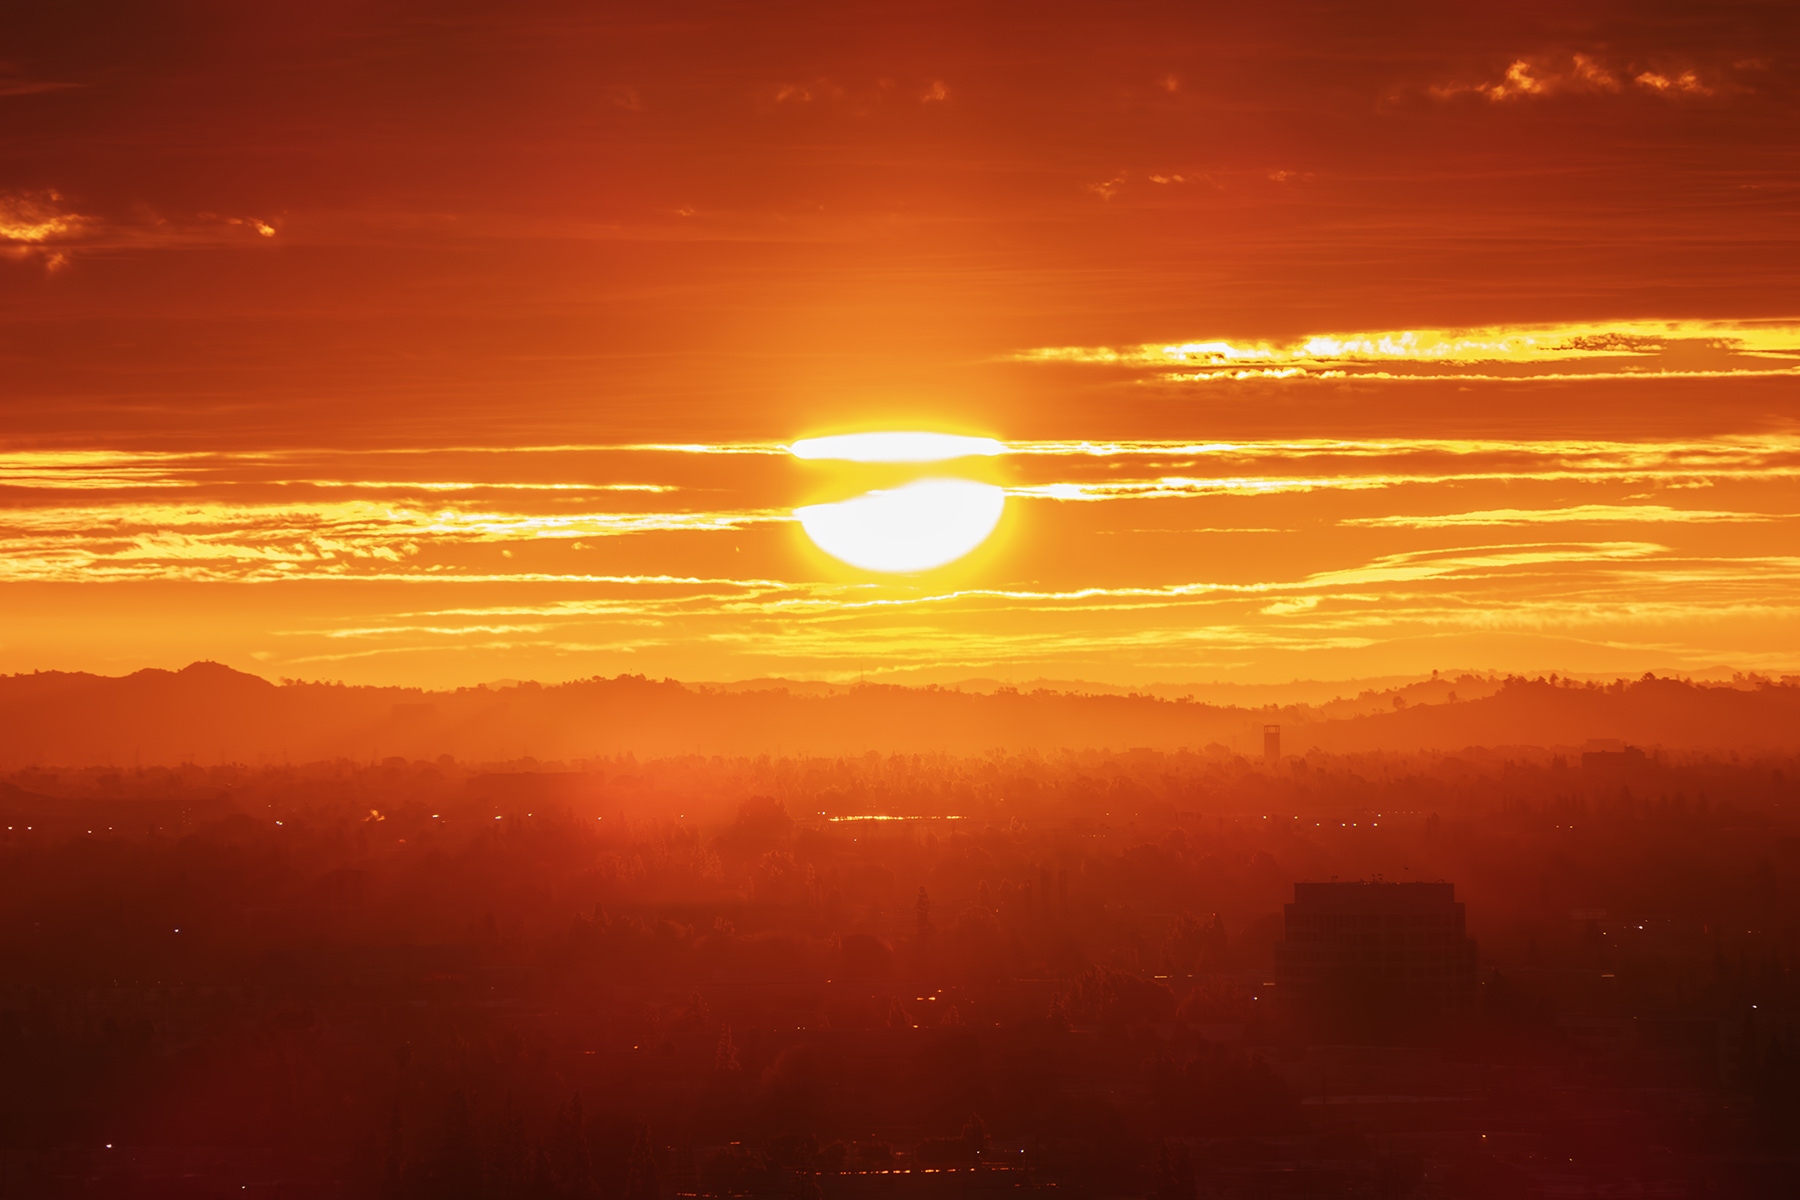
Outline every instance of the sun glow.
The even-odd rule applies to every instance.
[[[926,478],[891,489],[871,491],[841,502],[804,506],[795,511],[807,535],[822,551],[854,567],[888,573],[908,573],[931,569],[959,559],[979,546],[995,528],[1005,505],[1005,490],[993,485],[955,478]]]
[[[1005,446],[996,439],[943,433],[916,432],[871,432],[802,439],[792,444],[791,451],[795,457],[806,460],[832,460],[871,463],[912,463],[935,462],[974,456],[991,457],[1005,453]]]

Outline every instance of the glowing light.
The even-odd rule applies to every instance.
[[[86,218],[62,210],[60,206],[61,196],[53,191],[31,193],[0,194],[0,239],[30,243],[41,243],[77,229]]]
[[[795,513],[812,542],[830,556],[862,569],[890,573],[911,573],[945,565],[968,554],[986,540],[999,520],[1005,504],[1005,490],[997,486],[959,479],[927,478],[893,489],[872,491],[841,502],[800,507]]]
[[[945,461],[970,456],[995,456],[1005,453],[1006,447],[996,439],[931,432],[874,432],[830,436],[797,440],[790,448],[795,457],[807,460],[834,460],[873,463],[912,463]]]

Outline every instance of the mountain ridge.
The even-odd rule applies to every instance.
[[[1545,679],[1476,680],[1466,677],[1425,681],[1375,696],[1360,706],[1218,705],[1148,696],[862,684],[835,693],[789,688],[783,681],[739,692],[623,674],[553,685],[522,683],[447,690],[285,681],[279,684],[211,661],[114,677],[75,672],[0,676],[0,767],[452,756],[463,759],[567,759],[607,754],[856,754],[1171,748],[1261,756],[1264,725],[1281,725],[1282,748],[1289,754],[1534,745],[1580,749],[1588,738],[1612,738],[1647,746],[1780,749],[1800,747],[1800,682],[1750,679],[1725,686],[1646,676],[1602,685]],[[1460,695],[1464,678],[1492,687],[1483,695]]]

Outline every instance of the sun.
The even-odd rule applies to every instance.
[[[1004,490],[994,485],[953,478],[925,478],[893,489],[877,490],[840,502],[801,507],[795,511],[807,535],[822,551],[854,567],[886,573],[911,573],[942,566],[963,557],[984,542],[1000,520],[1005,500]]]
[[[932,466],[933,473],[892,486],[872,489],[842,500],[803,506],[794,511],[807,537],[823,552],[849,565],[870,571],[899,574],[926,571],[956,561],[980,546],[996,528],[1005,507],[1006,489],[990,483],[945,474],[942,467]],[[797,458],[867,464],[940,464],[954,459],[1003,454],[1006,447],[992,439],[940,433],[898,432],[853,434],[800,440],[789,449]]]

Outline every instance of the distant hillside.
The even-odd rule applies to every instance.
[[[1800,748],[1800,687],[1793,683],[1738,686],[1712,686],[1648,677],[1601,686],[1561,686],[1542,681],[1510,680],[1491,697],[1471,702],[1413,706],[1385,714],[1311,724],[1294,730],[1290,745],[1295,751],[1314,746],[1334,752],[1378,748],[1402,751],[1500,745],[1580,746],[1589,738],[1619,739],[1642,746],[1781,749]]]
[[[835,692],[781,687],[726,691],[630,676],[546,686],[530,683],[444,692],[307,683],[275,684],[215,663],[197,663],[177,672],[150,669],[120,678],[55,672],[0,677],[0,767],[294,761],[454,756],[462,760],[569,759],[629,752],[644,755],[860,754],[866,751],[977,754],[992,750],[1184,748],[1260,755],[1263,723],[1282,724],[1285,752],[1457,749],[1473,745],[1579,746],[1590,737],[1619,738],[1645,746],[1792,748],[1800,743],[1800,686],[1711,687],[1662,679],[1573,688],[1513,679],[1483,698],[1449,700],[1449,682],[1407,690],[1426,700],[1376,715],[1347,715],[1341,706],[1247,709],[1138,696],[1080,695],[1051,691],[974,693],[931,687],[861,686]]]
[[[1252,744],[1252,730],[1265,714],[1140,698],[1008,692],[983,695],[929,687],[864,686],[833,693],[812,688],[721,691],[628,675],[545,687],[534,683],[443,692],[303,683],[277,685],[214,663],[196,663],[178,672],[145,670],[121,678],[55,673],[0,677],[0,766],[299,761],[327,758],[432,758],[444,753],[466,760],[563,759],[628,752],[646,755],[800,753],[849,754],[878,751],[978,753],[1003,748],[1204,746],[1210,742]]]

